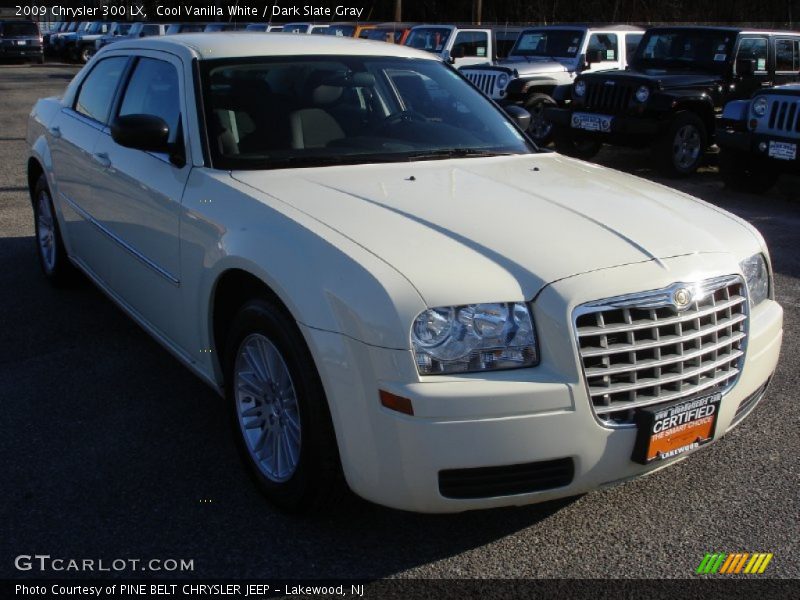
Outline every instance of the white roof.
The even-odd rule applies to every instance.
[[[324,35],[308,35],[291,33],[237,32],[216,32],[212,33],[191,33],[149,37],[117,42],[106,47],[110,52],[128,49],[144,49],[168,51],[180,55],[190,53],[202,60],[259,56],[320,55],[348,55],[420,58],[432,60],[441,60],[436,56],[430,53],[403,46],[380,41],[373,41]]]

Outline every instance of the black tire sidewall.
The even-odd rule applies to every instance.
[[[655,148],[656,156],[656,161],[662,174],[674,177],[685,177],[694,173],[702,163],[708,146],[708,132],[701,118],[693,112],[682,111],[675,116],[665,134]],[[679,169],[675,164],[674,159],[673,146],[678,130],[686,125],[694,125],[698,131],[701,139],[701,147],[696,162],[688,169]]]
[[[244,305],[236,317],[227,338],[224,360],[226,398],[237,446],[250,475],[267,498],[280,508],[290,512],[305,512],[316,507],[334,490],[340,468],[338,450],[323,388],[309,351],[295,323],[286,312],[268,300],[253,300]],[[248,448],[239,424],[235,397],[233,372],[237,355],[242,342],[247,336],[254,333],[260,333],[269,339],[281,354],[289,370],[298,400],[301,428],[300,459],[295,473],[285,482],[273,482],[260,470]]]
[[[533,117],[532,109],[540,105],[545,106],[556,106],[556,102],[549,95],[542,93],[534,93],[527,97],[524,104],[524,108],[530,112],[532,117]],[[537,145],[546,146],[553,142],[555,127],[552,123],[548,134],[543,138],[535,138],[530,128],[527,133],[534,141]]]

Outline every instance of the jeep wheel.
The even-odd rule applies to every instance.
[[[553,139],[553,124],[545,118],[544,112],[546,107],[556,105],[556,103],[551,97],[546,94],[540,93],[534,93],[527,97],[524,106],[531,116],[530,124],[527,131],[529,135],[538,146],[543,147],[549,145]]]
[[[757,193],[765,192],[775,185],[780,173],[773,166],[746,153],[722,148],[719,154],[719,169],[722,180],[728,188],[736,190]]]
[[[559,127],[553,127],[553,135],[556,151],[567,156],[585,160],[589,160],[596,156],[602,147],[602,143],[596,140],[576,138],[570,129]]]
[[[93,48],[89,46],[85,46],[80,50],[79,55],[80,62],[85,65],[92,57],[94,53]]]
[[[256,299],[245,304],[235,318],[227,339],[224,361],[226,392],[238,447],[251,475],[264,495],[277,506],[290,512],[304,512],[330,505],[330,499],[344,489],[338,450],[325,394],[311,355],[294,321],[286,311],[269,301]]]
[[[707,134],[705,125],[697,114],[684,111],[677,114],[666,133],[654,146],[654,159],[657,167],[664,175],[674,177],[681,177],[689,175],[695,172],[702,162],[707,145]]]

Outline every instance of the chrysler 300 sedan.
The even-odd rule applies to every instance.
[[[438,57],[405,47],[330,37],[222,33],[118,42],[99,51],[59,98],[40,99],[30,115],[28,172],[40,262],[45,276],[59,286],[80,270],[170,352],[225,398],[242,455],[257,484],[272,502],[291,511],[319,508],[346,486],[370,501],[402,509],[442,512],[531,503],[568,496],[652,472],[684,458],[738,425],[760,401],[778,360],[783,310],[774,300],[769,254],[760,233],[741,219],[689,196],[630,176],[536,149],[521,130],[525,115],[505,113]]]

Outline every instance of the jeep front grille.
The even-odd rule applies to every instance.
[[[489,72],[476,70],[464,70],[462,72],[466,78],[488,96],[494,97],[495,93],[495,87],[498,73],[493,71]]]
[[[795,99],[789,100],[784,100],[777,98],[772,98],[769,120],[769,129],[772,130],[788,132],[800,132],[800,100]]]
[[[699,393],[726,392],[736,382],[743,363],[747,331],[748,304],[745,284],[739,276],[731,275],[689,284],[678,283],[664,289],[616,297],[582,305],[575,310],[574,322],[584,377],[594,412],[601,421],[610,426],[634,423],[635,408],[686,398]],[[691,299],[683,310],[676,308],[675,298],[681,299],[681,291],[690,291]]]
[[[622,82],[610,80],[605,81],[587,81],[585,100],[584,105],[586,109],[596,112],[603,112],[612,114],[624,111],[629,106],[635,90],[635,86]]]

